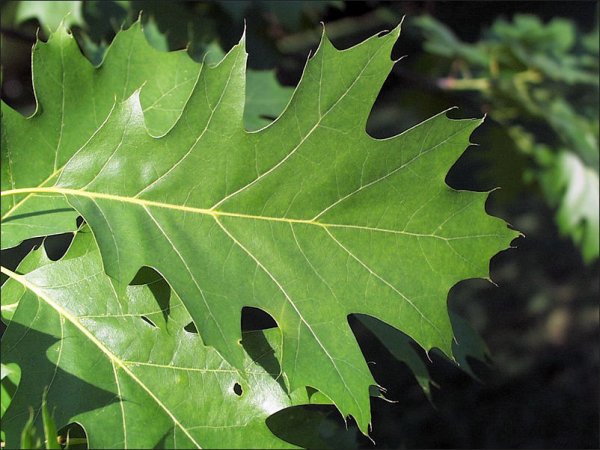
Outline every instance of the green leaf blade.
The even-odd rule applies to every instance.
[[[325,38],[309,63],[286,111],[272,124],[253,134],[243,130],[244,83],[246,54],[242,43],[232,49],[218,66],[203,68],[178,123],[160,140],[147,135],[137,95],[117,106],[93,139],[76,154],[62,174],[54,192],[62,192],[89,223],[100,246],[106,273],[127,283],[142,266],[151,266],[163,274],[189,311],[206,344],[215,347],[234,367],[242,368],[240,317],[243,306],[260,307],[275,319],[283,334],[282,370],[292,390],[308,385],[329,396],[344,415],[352,414],[365,434],[370,420],[368,387],[374,383],[346,320],[349,313],[360,313],[378,317],[408,334],[427,350],[438,347],[451,356],[453,337],[446,305],[448,290],[461,279],[488,276],[489,259],[518,236],[500,220],[485,215],[486,193],[457,192],[444,183],[445,175],[469,143],[468,137],[481,120],[451,120],[441,114],[393,138],[378,141],[366,135],[365,124],[378,91],[394,63],[388,57],[399,33],[399,28],[382,37],[374,37],[346,51],[337,51]]]
[[[444,176],[463,151],[478,120],[454,121],[441,114],[391,139],[375,140],[365,133],[365,124],[378,91],[393,64],[388,57],[400,28],[382,37],[374,37],[351,49],[338,52],[324,36],[319,50],[308,63],[301,82],[285,112],[274,123],[252,134],[245,131],[243,121],[246,52],[241,42],[215,67],[203,66],[194,79],[192,70],[172,87],[178,106],[164,116],[171,119],[153,127],[152,106],[170,98],[169,91],[156,91],[158,101],[145,108],[147,83],[123,102],[129,86],[129,71],[118,64],[116,75],[107,78],[111,85],[125,85],[121,94],[104,103],[106,112],[64,170],[60,166],[72,150],[62,152],[63,133],[51,145],[52,169],[62,173],[55,189],[33,181],[31,194],[63,194],[90,225],[103,255],[103,270],[121,282],[128,283],[143,265],[157,268],[183,300],[206,344],[215,347],[232,366],[244,369],[244,353],[239,345],[241,308],[255,306],[271,314],[283,332],[282,374],[292,390],[311,385],[333,401],[344,415],[353,414],[365,434],[370,421],[368,389],[374,383],[346,320],[349,313],[360,313],[377,317],[410,335],[427,350],[437,346],[450,356],[453,337],[446,306],[447,291],[462,278],[487,277],[489,259],[517,236],[502,221],[485,215],[486,193],[455,192],[444,184]],[[133,45],[112,53],[148,73],[149,65],[130,58],[136,54]],[[49,128],[63,130],[65,107],[52,114]],[[57,35],[54,42],[69,42],[68,35]],[[3,135],[3,144],[14,137]]]

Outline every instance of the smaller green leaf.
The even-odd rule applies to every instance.
[[[29,417],[23,428],[21,435],[21,449],[39,449],[44,448],[48,450],[56,450],[61,448],[57,438],[57,432],[54,420],[48,409],[46,398],[47,393],[45,390],[42,396],[41,411],[44,436],[44,440],[43,445],[35,426],[36,416],[32,407],[29,408]]]
[[[431,389],[430,391],[431,378],[427,366],[411,343],[415,343],[410,337],[385,323],[370,316],[362,315],[357,315],[358,320],[376,337],[397,360],[403,362],[410,368],[419,384],[428,398],[431,399]]]
[[[481,337],[469,323],[464,318],[452,312],[450,316],[453,329],[455,336],[455,340],[453,343],[453,355],[459,367],[475,379],[479,381],[479,377],[474,372],[469,359],[474,359],[485,363],[489,357],[489,350]]]

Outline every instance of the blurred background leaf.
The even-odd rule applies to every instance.
[[[443,89],[475,94],[478,101],[486,103],[489,115],[506,129],[514,147],[529,158],[523,170],[526,182],[537,186],[548,205],[557,210],[556,221],[562,234],[571,237],[579,248],[585,262],[593,262],[599,256],[598,177],[599,152],[598,143],[598,23],[589,34],[579,33],[573,22],[557,17],[546,23],[532,15],[515,15],[512,21],[497,19],[482,34],[481,39],[474,43],[463,42],[444,24],[430,16],[422,16],[412,22],[425,37],[424,50],[447,60],[446,76],[437,78],[436,84]]]

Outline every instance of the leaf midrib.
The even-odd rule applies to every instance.
[[[74,189],[55,187],[26,188],[3,191],[0,196],[5,196],[25,194],[61,194],[67,196],[85,197],[93,199],[107,200],[131,204],[143,207],[151,207],[205,215],[215,218],[228,217],[252,220],[259,220],[292,224],[302,224],[316,226],[326,229],[334,228],[342,228],[403,235],[420,238],[422,237],[433,238],[446,241],[486,237],[499,237],[495,234],[469,235],[463,236],[447,237],[432,233],[417,233],[408,231],[341,223],[326,223],[311,219],[299,219],[282,217],[257,215],[186,206],[112,194]]]

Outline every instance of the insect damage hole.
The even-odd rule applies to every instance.
[[[197,330],[196,326],[193,321],[184,326],[184,330],[189,333],[196,334],[198,334],[198,330]]]
[[[277,327],[277,324],[271,315],[264,311],[258,308],[250,307],[247,306],[242,308],[241,327],[243,332],[262,330]]]
[[[243,392],[242,386],[238,383],[236,382],[233,387],[233,392],[238,396],[242,396]]]

